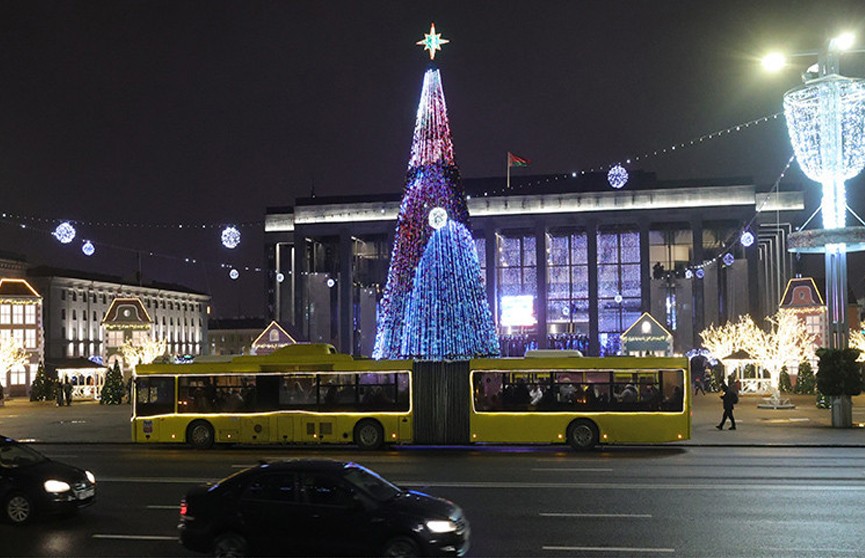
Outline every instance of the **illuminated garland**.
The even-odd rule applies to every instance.
[[[401,346],[401,357],[428,360],[454,360],[499,355],[499,343],[481,280],[481,271],[473,238],[468,229],[462,224],[449,220],[431,236],[414,275],[413,287],[405,308],[403,336]]]

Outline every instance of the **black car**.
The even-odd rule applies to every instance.
[[[268,555],[441,556],[462,556],[469,548],[469,525],[460,508],[452,502],[415,491],[403,490],[359,464],[325,460],[293,460],[261,464],[237,473],[211,486],[198,487],[188,492],[181,502],[179,530],[181,543],[188,549],[220,556]]]
[[[71,512],[90,505],[95,502],[96,488],[96,480],[91,472],[49,459],[37,451],[8,437],[0,436],[0,503],[2,503],[2,519],[15,524],[27,523],[34,515]]]

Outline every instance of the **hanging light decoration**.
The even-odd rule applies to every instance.
[[[75,228],[68,222],[63,222],[55,228],[54,232],[52,233],[55,238],[63,244],[69,244],[75,238],[76,232]]]
[[[616,189],[620,189],[627,183],[629,176],[625,168],[618,164],[617,164],[608,171],[607,178],[610,186]]]
[[[434,230],[438,230],[442,228],[447,222],[448,217],[447,212],[443,207],[437,207],[430,211],[428,219],[430,225]]]
[[[95,252],[95,248],[91,241],[87,240],[85,240],[82,246],[82,252],[87,256],[92,256]]]
[[[688,279],[692,279],[693,275],[693,273],[691,269],[686,269],[685,272],[685,278]]]
[[[745,247],[749,247],[753,245],[755,240],[754,235],[751,231],[747,229],[742,232],[740,239],[741,244]]]
[[[241,234],[235,227],[231,226],[227,226],[221,233],[221,240],[223,245],[227,248],[232,249],[236,248],[239,244],[241,239]]]
[[[725,253],[722,259],[723,263],[728,267],[733,265],[735,258],[732,253],[727,252],[729,253]]]
[[[276,280],[278,283],[282,283],[284,281],[285,277],[283,273],[282,272],[278,272],[276,275]]]
[[[703,279],[705,275],[705,272],[703,268],[701,268],[703,267],[699,268],[695,271],[695,275],[697,279]]]
[[[238,269],[232,268],[229,273],[229,277],[233,280],[234,280],[238,279],[239,275]]]

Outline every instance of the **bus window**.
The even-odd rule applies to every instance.
[[[474,375],[474,383],[475,381],[474,394],[475,406],[477,410],[490,411],[501,410],[502,398],[502,374],[498,372],[479,372]]]
[[[671,411],[680,412],[683,410],[684,398],[684,370],[664,370],[659,372],[661,381],[661,391],[663,395],[663,401],[662,406],[664,411]]]
[[[311,374],[286,374],[281,377],[279,396],[279,407],[284,409],[293,408],[305,408],[314,407],[317,403],[317,396],[315,376]]]
[[[169,414],[174,412],[174,377],[165,378],[153,377],[140,377],[136,379],[135,390],[136,394],[135,401],[135,412],[137,416],[149,416],[163,414]]]

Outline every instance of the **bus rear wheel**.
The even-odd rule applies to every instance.
[[[191,423],[187,430],[187,441],[193,448],[202,450],[212,448],[215,438],[213,426],[208,422],[203,420],[198,420]]]
[[[377,450],[384,446],[384,432],[382,426],[378,421],[371,419],[364,419],[357,423],[354,430],[354,442],[361,450]]]
[[[597,427],[594,422],[586,419],[579,419],[574,421],[568,426],[567,433],[567,440],[571,447],[578,451],[586,451],[595,447],[599,442],[599,432]]]

